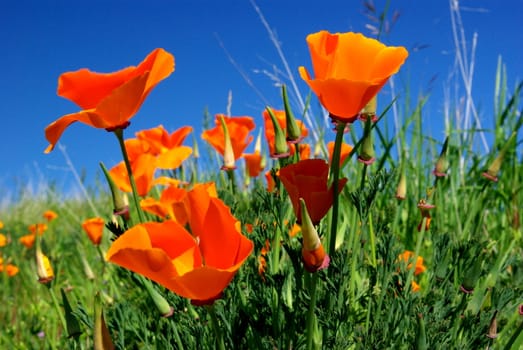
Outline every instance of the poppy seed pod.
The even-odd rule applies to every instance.
[[[286,137],[284,132],[279,124],[277,119],[271,108],[267,107],[266,110],[268,113],[272,122],[274,133],[274,153],[270,157],[277,158],[284,158],[290,155],[289,147],[286,141]]]
[[[286,86],[282,84],[282,93],[285,112],[286,120],[286,138],[288,142],[293,143],[298,143],[303,137],[302,133],[298,125],[290,107],[286,90]]]
[[[449,167],[449,163],[447,157],[448,139],[449,141],[448,137],[446,138],[439,156],[434,169],[432,173],[437,177],[444,177],[447,175],[446,173]]]
[[[482,176],[492,181],[497,182],[498,180],[498,174],[501,168],[505,155],[512,144],[513,138],[514,140],[516,136],[516,132],[513,132],[497,156],[492,162],[486,172],[482,173]]]
[[[306,204],[302,197],[299,199],[302,221],[301,226],[301,230],[303,238],[302,249],[302,259],[306,270],[310,272],[315,272],[321,269],[327,268],[330,262],[330,258],[326,253],[320,239],[317,231],[314,226],[308,213]]]

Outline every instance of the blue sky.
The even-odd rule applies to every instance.
[[[109,72],[139,63],[153,48],[162,47],[175,55],[176,71],[152,92],[126,131],[126,137],[132,137],[136,131],[162,124],[170,131],[190,123],[200,135],[203,111],[206,107],[212,115],[226,112],[228,92],[233,91],[232,115],[251,115],[259,121],[266,102],[280,109],[279,90],[263,71],[274,72],[274,67],[282,68],[281,60],[251,2],[227,0],[217,1],[190,0],[152,1],[45,1],[7,0],[0,5],[0,41],[2,45],[0,64],[4,70],[0,79],[2,135],[2,145],[0,149],[0,191],[46,179],[66,189],[74,179],[59,148],[47,155],[42,154],[47,145],[43,129],[60,116],[77,111],[78,106],[56,95],[57,79],[61,73],[85,67],[101,72]],[[435,137],[442,137],[443,92],[455,58],[448,1],[391,0],[391,10],[397,9],[401,15],[389,34],[381,39],[389,45],[401,45],[410,50],[410,56],[395,80],[397,91],[401,93],[407,85],[414,96],[426,91],[432,78],[437,77],[431,84],[431,96],[423,114]],[[522,78],[521,65],[523,61],[519,24],[523,10],[523,0],[514,0],[495,3],[487,0],[460,1],[466,38],[470,40],[475,31],[478,35],[473,94],[478,105],[484,126],[492,127],[492,106],[495,74],[498,56],[502,56],[507,68],[510,88]],[[304,1],[258,0],[257,4],[276,33],[291,69],[297,77],[297,66],[311,67],[305,36],[323,29],[333,32],[356,31],[370,36],[362,2],[344,0]],[[109,168],[120,160],[116,140],[112,134],[77,123],[69,127],[60,140],[78,171],[84,170],[91,179],[99,171],[98,162],[103,161]],[[263,99],[248,85],[231,62],[224,48],[263,95]],[[308,87],[298,78],[299,87],[304,96],[308,93]],[[382,10],[385,2],[375,0],[377,10]],[[421,45],[429,45],[421,50],[413,50]]]

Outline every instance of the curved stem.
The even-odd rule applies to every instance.
[[[139,219],[140,223],[145,222],[145,218],[140,206],[139,197],[135,180],[132,171],[131,166],[128,155],[125,145],[123,134],[123,129],[115,129],[114,132],[118,140],[126,168],[131,186],[133,194],[133,199]]]
[[[343,136],[346,125],[346,123],[339,122],[336,127],[336,135],[331,164],[331,173],[333,197],[332,213],[331,226],[330,236],[328,237],[329,247],[328,254],[333,254],[335,249],[336,244],[337,224],[339,205],[338,187],[339,183],[340,164],[341,148],[343,141]]]
[[[54,308],[58,315],[63,328],[64,332],[67,332],[67,323],[56,296],[53,289],[52,288],[51,283],[47,285],[53,304]]]

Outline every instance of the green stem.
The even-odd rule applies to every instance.
[[[59,304],[53,289],[52,290],[51,284],[48,284],[47,286],[52,299],[53,305],[59,317],[64,331],[67,332],[67,323],[63,313],[61,309],[60,308]]]
[[[376,267],[377,265],[376,250],[375,235],[373,227],[372,215],[370,211],[368,214],[368,224],[365,224],[366,228],[368,229],[370,242],[371,254],[371,262],[373,267]]]
[[[361,180],[360,183],[360,190],[363,190],[364,188],[366,176],[368,165],[366,164],[363,165]]]
[[[180,337],[179,333],[177,329],[176,323],[174,320],[171,322],[171,326],[174,334],[175,341],[177,346],[177,349],[182,350],[184,350],[184,347]]]
[[[306,341],[307,347],[305,348],[309,350],[314,349],[314,345],[313,341],[314,339],[316,319],[315,312],[317,297],[317,273],[313,273],[311,277],[310,284],[310,302],[308,311],[307,315],[306,328]]]
[[[215,333],[216,341],[217,348],[220,350],[225,350],[225,346],[224,342],[223,335],[220,329],[219,322],[214,305],[209,305],[211,306],[207,306],[207,309],[211,318],[211,322],[214,333]]]
[[[115,129],[114,132],[118,140],[124,161],[133,193],[133,199],[140,223],[145,222],[145,218],[139,203],[139,197],[135,180],[132,171],[131,166],[128,155],[125,145],[123,134],[123,129]]]
[[[226,169],[227,176],[229,180],[229,186],[231,191],[233,195],[236,195],[236,185],[234,169]]]
[[[338,190],[339,182],[340,164],[341,148],[343,141],[343,136],[346,125],[346,123],[339,122],[336,127],[336,135],[331,165],[331,171],[333,198],[332,213],[331,218],[331,227],[330,236],[328,237],[329,247],[328,254],[334,254],[336,244],[337,226],[339,205],[339,201]]]

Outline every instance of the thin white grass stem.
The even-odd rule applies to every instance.
[[[75,179],[78,184],[83,195],[87,201],[95,216],[99,216],[99,214],[96,207],[88,194],[86,189],[79,176],[74,165],[68,155],[66,151],[66,148],[60,144],[58,144],[58,148],[62,153],[68,167],[72,173]]]

